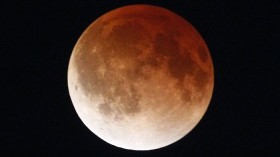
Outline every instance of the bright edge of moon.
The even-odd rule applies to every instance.
[[[188,21],[168,10],[160,7],[148,5],[130,5],[113,10],[103,15],[93,22],[82,34],[74,48],[69,62],[68,73],[68,85],[70,96],[77,114],[85,125],[96,135],[105,141],[115,146],[132,150],[152,150],[167,146],[179,140],[189,133],[198,123],[206,112],[212,96],[214,81],[214,72],[212,60],[206,44],[198,32]]]

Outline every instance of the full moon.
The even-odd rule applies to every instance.
[[[69,63],[68,72],[68,85],[70,96],[77,114],[85,125],[96,135],[108,143],[121,148],[133,150],[152,150],[167,146],[181,139],[193,129],[201,119],[208,108],[212,95],[214,83],[214,72],[212,60],[206,44],[196,29],[186,20],[172,12],[161,7],[148,5],[130,5],[113,10],[103,15],[97,19],[84,31],[74,47]]]

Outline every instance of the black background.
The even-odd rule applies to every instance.
[[[254,155],[279,157],[280,153],[280,106],[279,91],[280,83],[279,75],[280,61],[280,24],[280,11],[279,2],[270,0],[257,1],[201,1],[197,0],[187,1],[96,1],[18,1],[1,1],[0,43],[1,79],[1,97],[0,156],[6,156],[15,155],[22,156],[26,154],[42,156],[64,156],[68,155],[79,156],[174,156],[243,156]],[[152,4],[164,7],[187,19],[201,34],[208,45],[213,59],[215,74],[215,84],[213,96],[207,112],[197,127],[185,137],[174,144],[164,148],[147,152],[131,151],[115,147],[101,140],[87,129],[78,117],[71,102],[67,86],[67,71],[68,63],[73,47],[81,34],[91,22],[103,14],[118,7],[137,3]]]

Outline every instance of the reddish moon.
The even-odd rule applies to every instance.
[[[73,49],[68,68],[68,88],[75,109],[82,122],[96,135],[105,141],[117,147],[134,150],[148,150],[157,149],[171,144],[182,138],[192,130],[199,122],[208,108],[212,95],[214,83],[214,72],[212,60],[206,43],[198,32],[188,21],[168,10],[160,7],[148,5],[130,5],[113,10],[103,15],[96,20],[84,31]]]

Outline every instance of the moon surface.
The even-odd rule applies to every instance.
[[[96,135],[105,141],[115,146],[132,150],[148,150],[157,149],[174,143],[190,132],[199,122],[208,108],[212,95],[214,83],[214,72],[212,60],[206,44],[198,32],[191,24],[181,17],[170,11],[160,7],[148,5],[131,5],[116,9],[105,14],[96,20],[84,31],[73,49],[68,68],[68,88],[75,109],[82,122]]]

